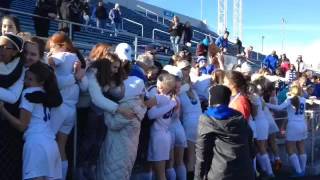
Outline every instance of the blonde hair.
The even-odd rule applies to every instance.
[[[164,86],[171,92],[175,89],[176,85],[176,78],[172,75],[167,73],[163,73],[159,75],[158,80],[157,78],[158,83],[160,83]]]
[[[290,89],[290,92],[289,93],[292,98],[291,99],[291,104],[296,108],[294,109],[298,110],[300,106],[299,107],[300,102],[299,100],[299,96],[301,96],[302,92],[302,90],[300,86],[296,85],[292,85]]]
[[[154,65],[154,61],[153,56],[144,54],[143,55],[139,55],[137,59],[137,62],[140,62],[144,64],[149,68],[150,68]]]

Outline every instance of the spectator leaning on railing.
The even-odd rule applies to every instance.
[[[276,51],[272,51],[272,53],[266,57],[263,61],[263,66],[268,69],[272,71],[273,75],[274,74],[277,68],[278,64],[278,57],[276,53]]]
[[[85,1],[82,6],[83,12],[82,10],[83,19],[85,23],[85,25],[89,25],[90,20],[90,16],[91,10],[89,2],[90,4],[90,0],[85,0]]]
[[[175,54],[179,52],[179,45],[180,41],[183,31],[183,27],[179,20],[179,17],[174,15],[172,23],[170,25],[169,30],[170,36],[170,40]]]
[[[216,39],[215,43],[222,51],[223,52],[227,52],[228,46],[228,40],[229,32],[227,31],[225,31],[223,36],[220,36],[220,37]]]
[[[96,24],[97,28],[105,29],[107,16],[107,12],[105,7],[104,6],[103,1],[99,1],[98,3],[98,7],[97,5],[93,10],[92,16],[96,19]],[[102,33],[105,31],[101,30],[101,34]]]
[[[114,29],[114,35],[117,36],[117,32],[121,29],[121,16],[120,5],[117,3],[116,3],[114,8],[110,10],[109,14],[109,18],[111,21],[111,23]]]
[[[56,18],[56,4],[55,0],[37,0],[36,3],[36,7],[33,13],[44,18],[37,17],[33,17],[35,27],[36,35],[42,37],[46,37],[50,36],[48,34],[49,30],[50,20],[45,18]]]

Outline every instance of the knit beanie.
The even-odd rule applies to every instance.
[[[222,85],[218,85],[211,87],[209,90],[209,106],[212,106],[220,104],[221,105],[228,105],[230,101],[231,94],[231,90],[227,87]]]
[[[0,37],[6,39],[11,42],[14,47],[20,52],[22,52],[24,44],[24,42],[22,38],[18,36],[11,33],[7,33],[3,35]]]

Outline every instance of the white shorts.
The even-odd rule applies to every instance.
[[[276,123],[272,114],[269,109],[265,109],[265,113],[267,120],[268,118],[269,126],[269,135],[275,133],[279,132],[279,129]]]
[[[154,130],[152,129],[149,143],[148,152],[148,161],[162,161],[169,160],[170,156],[171,144],[171,134],[168,129],[167,131],[164,130]]]
[[[196,143],[197,138],[198,134],[198,128],[199,120],[197,119],[184,119],[182,124],[184,128],[187,140],[191,142]]]
[[[258,118],[260,119],[255,119],[256,131],[256,139],[259,140],[267,140],[268,138],[269,132],[268,134],[269,130],[269,123],[267,119],[265,118]]]
[[[30,179],[38,177],[46,177],[49,179],[62,179],[62,174],[61,159],[57,143],[54,139],[48,138],[41,134],[42,135],[33,136],[27,139],[24,145],[23,150],[23,179]]]
[[[250,117],[248,123],[253,133],[253,138],[256,138],[257,136],[256,129],[256,125],[255,120],[254,122],[251,116]]]
[[[77,114],[76,108],[75,104],[74,106],[65,105],[64,104],[62,112],[63,110],[65,114],[65,116],[61,125],[59,129],[59,133],[60,132],[64,134],[69,135],[71,131],[74,126],[75,120],[76,122]]]
[[[184,129],[180,121],[181,120],[173,120],[170,125],[169,130],[171,134],[172,139],[171,140],[171,144],[172,148],[177,147],[183,147],[183,148],[187,147],[187,143],[186,136]]]
[[[64,104],[60,105],[59,107],[53,108],[52,107],[51,111],[50,126],[54,133],[54,134],[58,134],[57,133],[61,127],[64,121],[65,118],[66,120],[67,114],[68,112],[64,109],[66,109]]]
[[[291,122],[289,121],[287,125],[286,134],[286,140],[289,141],[298,141],[305,140],[307,137],[307,126],[305,122]]]

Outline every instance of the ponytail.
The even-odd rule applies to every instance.
[[[28,71],[29,71],[36,75],[37,81],[43,83],[43,88],[45,91],[45,96],[41,102],[45,105],[43,106],[51,107],[55,107],[59,106],[62,102],[62,97],[58,88],[58,86],[54,71],[50,66],[39,61],[35,63],[30,66]],[[36,102],[36,100],[31,100],[32,102]],[[30,98],[33,99],[32,95]]]
[[[290,94],[292,96],[291,100],[291,104],[295,107],[296,110],[299,110],[300,104],[299,96],[301,96],[301,89],[298,85],[294,85],[291,87]]]

